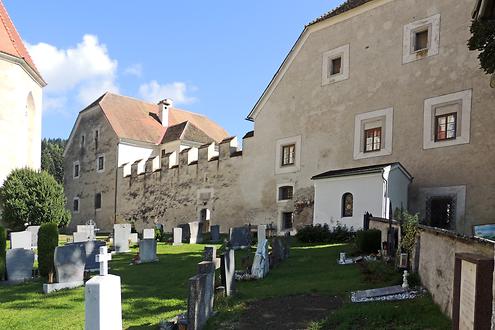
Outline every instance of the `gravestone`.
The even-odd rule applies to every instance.
[[[28,226],[26,229],[27,232],[28,230],[31,234],[31,247],[33,248],[37,248],[38,233],[39,231],[40,226]]]
[[[157,254],[156,255],[157,247],[157,243],[155,239],[142,239],[139,243],[139,263],[145,263],[154,262],[158,261]]]
[[[207,284],[208,274],[198,274],[189,279],[189,295],[188,300],[187,323],[187,330],[199,330],[203,329],[208,319],[205,306],[206,305],[205,301],[208,300],[205,292]]]
[[[77,243],[73,244],[69,244],[62,246],[56,246],[54,254],[54,263],[57,283],[53,283],[43,284],[43,292],[48,293],[62,289],[75,288],[84,285],[84,273],[86,261],[86,250],[84,244]]]
[[[212,246],[207,246],[205,247],[204,248],[203,257],[203,261],[209,261],[214,262],[215,266],[215,270],[216,269],[220,268],[220,258],[217,258],[216,253],[216,247]]]
[[[225,253],[221,255],[221,279],[222,285],[225,289],[225,295],[230,296],[234,293],[235,289],[235,251],[232,249],[228,249]]]
[[[111,260],[111,254],[107,254],[107,246],[100,247],[100,252],[97,256],[97,261],[100,265],[100,275],[95,276],[86,282],[85,291],[85,330],[122,330],[122,324],[121,289],[121,281],[119,276],[108,274],[108,261]]]
[[[211,242],[215,243],[220,241],[220,225],[212,225],[210,226],[211,236]]]
[[[259,225],[257,229],[257,241],[260,242],[266,240],[266,225]]]
[[[84,247],[86,255],[85,270],[86,271],[96,271],[99,269],[99,265],[96,261],[96,256],[99,252],[100,247],[105,246],[106,246],[106,241],[93,240],[92,241],[88,241],[75,243],[65,244],[67,245],[74,244],[78,244]]]
[[[13,283],[26,281],[32,278],[32,271],[35,257],[33,251],[29,249],[15,248],[6,251],[6,268],[8,281]]]
[[[129,239],[131,232],[131,224],[115,224],[114,227],[114,235],[113,240],[114,248],[117,253],[128,252],[130,251],[129,246]]]
[[[229,236],[230,244],[232,248],[237,249],[249,247],[251,246],[252,238],[251,232],[248,226],[244,226],[242,227],[238,227],[230,228],[229,232]]]
[[[453,329],[490,329],[491,325],[491,318],[493,294],[493,281],[494,259],[479,255],[468,253],[456,253],[455,257],[454,276],[454,294],[452,314],[453,325]]]
[[[173,246],[182,245],[182,228],[178,227],[174,228],[173,229]]]
[[[356,300],[360,300],[381,297],[391,295],[393,295],[403,293],[408,291],[400,285],[395,285],[397,286],[392,286],[388,287],[372,289],[357,291],[354,296]]]
[[[12,232],[10,238],[11,245],[10,248],[13,249],[31,249],[32,245],[32,233],[29,231],[23,231],[19,232]]]
[[[133,244],[137,244],[139,242],[138,235],[137,233],[131,233],[129,237],[129,239],[132,245]]]
[[[201,224],[199,221],[189,222],[190,236],[190,242],[188,243],[193,244],[202,243],[203,238],[202,235],[201,228]]]
[[[73,241],[74,243],[78,243],[85,242],[90,240],[90,237],[87,232],[73,232]]]
[[[251,270],[251,274],[255,277],[259,279],[264,278],[268,274],[269,270],[269,265],[268,246],[268,242],[266,239],[258,243],[257,250],[254,257],[253,264]]]
[[[77,225],[77,232],[80,233],[86,233],[88,239],[86,240],[96,240],[95,227],[94,225]]]
[[[143,239],[154,239],[155,237],[155,233],[154,229],[144,229],[143,232]]]
[[[189,243],[190,237],[190,228],[189,224],[182,224],[178,226],[178,227],[182,229],[182,243]]]
[[[198,274],[206,274],[207,276],[205,290],[204,289],[205,294],[204,303],[203,307],[205,311],[207,319],[211,316],[213,312],[214,299],[215,277],[215,263],[211,261],[203,261],[198,264]]]

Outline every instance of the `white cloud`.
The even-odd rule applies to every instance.
[[[175,82],[161,85],[155,80],[153,80],[148,83],[141,84],[139,88],[139,93],[141,97],[148,101],[155,103],[163,99],[167,98],[171,98],[175,104],[189,104],[195,102],[197,99],[188,95],[188,89],[193,91],[196,89],[187,85],[183,82]]]
[[[118,64],[116,60],[112,59],[109,55],[105,45],[100,43],[97,36],[88,34],[83,36],[83,40],[74,47],[65,49],[60,49],[52,45],[43,42],[33,45],[27,44],[29,52],[45,80],[48,84],[43,91],[47,94],[44,109],[47,110],[64,106],[61,102],[65,96],[65,102],[67,102],[67,94],[74,93],[82,105],[86,105],[93,101],[106,91],[118,92],[118,88],[116,82],[116,72]]]
[[[129,75],[135,76],[137,77],[141,77],[142,73],[142,65],[138,63],[139,64],[134,64],[128,67],[124,70],[124,74]]]

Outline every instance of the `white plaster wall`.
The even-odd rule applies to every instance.
[[[156,155],[155,148],[151,147],[147,147],[129,144],[130,143],[120,142],[118,146],[118,167],[126,163],[131,163],[137,160],[144,159],[148,159],[148,158]]]
[[[338,222],[348,227],[352,227],[356,230],[361,229],[363,224],[363,216],[367,211],[374,215],[381,215],[383,210],[382,208],[384,192],[383,189],[383,180],[380,172],[376,174],[359,175],[347,177],[341,177],[315,180],[314,224],[323,224],[327,223],[332,229]],[[342,218],[342,198],[343,194],[349,192],[353,194],[353,216]]]
[[[28,167],[36,169],[40,169],[41,155],[41,127],[42,105],[42,87],[19,65],[12,63],[0,58],[0,178],[0,187],[6,177],[13,169],[17,168]],[[28,96],[32,94],[32,99]]]

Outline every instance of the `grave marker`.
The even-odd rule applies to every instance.
[[[250,230],[248,226],[244,226],[242,227],[238,227],[230,228],[229,233],[229,237],[230,243],[232,248],[237,249],[249,247],[251,246],[252,238]]]
[[[23,231],[19,232],[12,232],[10,235],[11,249],[31,249],[32,245],[32,233],[29,231]]]
[[[139,241],[139,263],[146,263],[159,261],[158,260],[156,252],[157,248],[157,243],[155,239],[144,239]]]
[[[143,232],[143,239],[154,239],[155,237],[155,230],[153,229],[144,229]]]
[[[32,236],[31,245],[32,248],[37,248],[38,233],[39,231],[40,226],[28,226],[25,230],[30,232]]]
[[[235,251],[232,249],[228,249],[225,253],[221,255],[221,279],[222,285],[225,289],[225,295],[230,296],[234,293],[235,289]]]
[[[6,267],[8,282],[13,282],[13,283],[26,281],[32,278],[32,271],[35,257],[33,251],[29,249],[15,248],[6,251]]]
[[[128,252],[130,251],[129,246],[129,239],[131,232],[131,224],[115,224],[114,227],[114,234],[113,241],[115,250],[117,253]]]
[[[83,244],[69,244],[62,246],[56,246],[54,254],[54,263],[57,280],[57,283],[53,283],[43,284],[43,292],[48,293],[62,289],[75,288],[84,285],[84,272],[86,261],[86,250]]]
[[[193,244],[202,243],[203,239],[201,230],[202,226],[202,225],[199,221],[189,222],[190,234],[190,244]]]
[[[220,241],[220,225],[212,225],[210,226],[211,240],[214,244],[215,243]]]
[[[182,245],[182,228],[178,227],[174,228],[173,229],[173,246]]]

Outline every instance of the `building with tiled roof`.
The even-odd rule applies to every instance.
[[[0,0],[0,156],[0,186],[11,171],[16,168],[29,167],[39,169],[41,160],[41,126],[42,104],[42,89],[46,84],[30,56],[4,5]]]
[[[192,148],[197,149],[205,143],[219,143],[229,135],[222,127],[204,115],[191,112],[174,107],[172,100],[166,99],[156,104],[129,97],[107,92],[85,108],[79,113],[64,152],[64,168],[65,172],[64,185],[69,207],[74,211],[74,200],[77,200],[77,211],[73,213],[72,225],[82,224],[91,219],[103,228],[109,229],[115,218],[116,191],[115,187],[117,168],[125,164],[129,165],[138,162],[144,163],[147,159]],[[92,207],[96,197],[101,208],[96,209]]]

